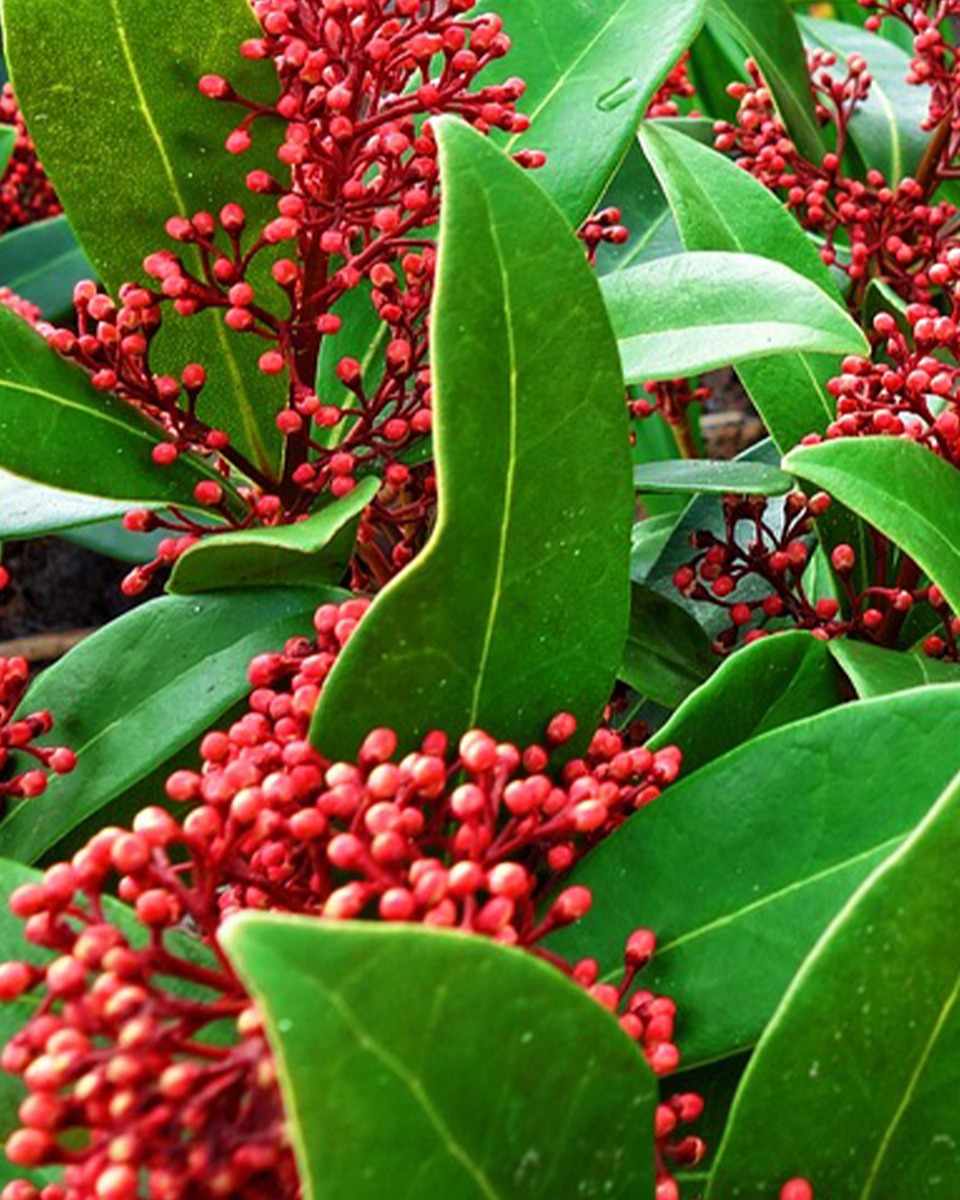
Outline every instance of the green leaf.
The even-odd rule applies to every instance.
[[[689,251],[744,251],[776,259],[818,285],[833,299],[842,303],[842,296],[822,260],[795,220],[768,190],[723,156],[648,121],[641,130],[641,143],[665,191],[685,245]],[[826,394],[826,384],[838,371],[838,358],[806,354],[785,354],[737,366],[739,375],[778,447],[785,453],[811,432],[823,432],[834,417],[835,407]]]
[[[928,114],[928,96],[921,88],[907,83],[911,55],[880,36],[838,21],[801,17],[798,22],[807,45],[832,51],[838,58],[837,72],[841,74],[847,56],[858,54],[866,58],[873,81],[867,101],[858,105],[849,126],[850,136],[868,166],[883,172],[891,186],[896,186],[904,176],[913,175],[920,164],[931,136],[920,127]]]
[[[168,591],[175,594],[187,594],[233,588],[335,584],[341,580],[354,548],[357,526],[363,510],[375,497],[380,487],[380,480],[369,478],[360,482],[352,492],[297,524],[215,536],[199,543],[178,559],[167,586]]]
[[[800,971],[758,1048],[741,1085],[708,1190],[712,1200],[767,1200],[787,1178],[804,1176],[817,1194],[835,1200],[898,1200],[921,1195],[926,1200],[951,1200],[960,1193],[960,1108],[957,1104],[957,1065],[960,1060],[960,947],[952,934],[960,901],[960,783],[954,781],[911,838],[868,879],[826,932]],[[929,729],[913,734],[914,744],[930,756]]]
[[[160,529],[148,534],[127,531],[120,519],[76,526],[61,531],[60,535],[65,540],[95,553],[134,565],[150,563],[157,557],[159,546],[167,531]]]
[[[72,298],[75,284],[93,275],[93,269],[78,244],[65,216],[59,216],[22,227],[4,235],[0,240],[0,284],[9,287],[19,296],[38,306],[48,320],[72,315]]]
[[[240,157],[227,154],[223,144],[240,110],[201,97],[196,82],[207,72],[226,75],[240,94],[272,104],[277,93],[273,65],[242,59],[238,46],[259,30],[247,0],[202,0],[185,20],[182,0],[72,0],[68,15],[62,0],[3,0],[2,11],[7,54],[16,90],[41,159],[56,188],[72,226],[98,274],[115,293],[122,283],[141,278],[143,257],[166,244],[164,224],[173,214],[216,213],[227,202],[242,199],[251,224],[262,224],[275,213],[273,196],[255,196],[246,189],[243,178],[252,167],[270,167],[272,150],[262,132],[254,152]],[[198,413],[210,426],[226,429],[237,448],[266,469],[276,466],[282,442],[273,418],[285,399],[280,379],[269,379],[257,370],[260,339],[229,334],[219,314],[209,312],[186,320],[170,314],[154,344],[153,369],[177,373],[187,362],[202,362],[209,378]],[[188,262],[200,266],[191,249],[184,247]]]
[[[865,699],[939,683],[960,683],[960,664],[934,660],[920,652],[901,652],[843,638],[829,643],[831,653],[853,685],[858,696]]]
[[[276,1055],[306,1200],[379,1200],[388,1195],[410,1200],[507,1200],[606,1195],[652,1200],[655,1084],[644,1060],[609,1013],[557,971],[528,953],[459,933],[421,928],[246,914],[231,920],[224,931],[224,945],[266,1017],[268,1034]]]
[[[193,486],[213,473],[198,460],[183,455],[170,467],[158,468],[151,458],[152,447],[160,440],[159,430],[117,399],[96,391],[83,371],[59,357],[32,328],[10,310],[0,307],[0,466],[13,473],[62,490],[128,501],[193,504]]]
[[[840,701],[839,678],[826,645],[803,631],[791,631],[761,640],[734,652],[702,687],[695,691],[650,742],[654,748],[678,744],[683,752],[683,775],[687,776],[730,751],[776,729],[836,706]]]
[[[697,493],[775,496],[786,494],[795,488],[794,479],[778,468],[755,462],[711,460],[678,460],[667,462],[645,464],[634,469],[634,484],[639,492]]]
[[[744,46],[755,60],[780,112],[791,138],[808,159],[818,163],[828,150],[816,119],[814,101],[805,52],[796,19],[784,0],[709,0],[709,8]]]
[[[846,312],[815,284],[779,262],[749,254],[713,251],[681,254],[605,277],[601,284],[619,346],[626,380],[632,384],[654,379],[671,379],[780,353],[866,353],[869,347],[866,337]]]
[[[6,125],[0,125],[0,171],[5,171],[8,165],[14,149],[16,140],[16,131],[12,126]]]
[[[684,609],[648,588],[634,584],[630,628],[619,677],[640,694],[667,708],[675,708],[715,670],[719,661],[705,632]]]
[[[513,45],[510,54],[483,74],[484,83],[519,76],[528,85],[520,107],[532,120],[529,132],[509,139],[507,149],[535,148],[546,152],[547,162],[537,176],[573,225],[579,224],[592,212],[616,171],[654,92],[695,36],[703,20],[707,0],[673,0],[666,6],[659,0],[616,0],[601,10],[580,0],[484,0],[479,9],[499,13]]]
[[[373,726],[391,726],[408,749],[433,728],[456,736],[476,724],[524,744],[542,735],[545,722],[562,709],[572,711],[587,731],[609,697],[625,639],[629,608],[629,533],[633,500],[623,387],[611,332],[594,276],[562,216],[526,172],[468,127],[451,120],[438,123],[444,196],[437,293],[432,321],[439,512],[437,526],[425,551],[379,595],[328,677],[315,717],[311,738],[331,758],[350,758]]]
[[[623,222],[632,235],[624,245],[601,243],[597,251],[597,270],[601,276],[639,264],[681,252],[683,248],[676,226],[660,185],[636,142],[632,142],[625,158],[598,207],[602,209],[614,207],[621,211]]]
[[[141,606],[90,637],[38,678],[23,702],[23,711],[48,709],[56,714],[53,742],[69,745],[79,757],[73,773],[52,779],[43,796],[12,805],[0,823],[0,854],[34,863],[93,813],[106,814],[110,803],[213,724],[249,689],[246,670],[250,658],[268,648],[281,648],[288,637],[310,633],[312,613],[318,605],[344,595],[330,590],[272,590],[158,599]]]
[[[31,482],[0,470],[0,540],[14,540],[35,537],[121,516],[126,512],[129,506],[121,502],[101,499],[58,490]]]
[[[700,33],[690,48],[688,74],[696,89],[695,106],[715,120],[735,121],[739,103],[725,90],[734,81],[749,81],[744,66],[745,55],[743,49],[716,18],[709,15]]]
[[[881,436],[859,439],[840,439],[794,450],[784,460],[784,469],[826,491],[880,531],[915,560],[932,581],[939,586],[955,612],[960,610],[960,476],[954,467],[915,442]]]
[[[551,946],[570,960],[588,954],[601,962],[605,979],[618,969],[625,937],[636,927],[648,927],[658,934],[659,950],[644,974],[644,986],[675,999],[683,1019],[677,1035],[688,1067],[734,1054],[755,1044],[816,939],[862,881],[907,837],[954,774],[956,763],[951,755],[931,753],[931,746],[953,746],[960,735],[960,687],[942,686],[849,705],[776,730],[719,759],[677,784],[592,851],[564,882],[590,886],[595,902],[583,922],[550,938]],[[819,1009],[826,1037],[849,1024],[836,1025],[830,1006]],[[804,1124],[807,1136],[821,1124]],[[788,1090],[790,1108],[797,1098]]]

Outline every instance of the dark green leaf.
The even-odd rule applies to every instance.
[[[129,506],[121,502],[101,499],[58,490],[34,483],[0,470],[0,540],[13,540],[33,537],[122,516]]]
[[[692,1167],[679,1169],[676,1176],[681,1190],[681,1200],[702,1200],[713,1159],[721,1140],[735,1093],[749,1060],[750,1054],[743,1054],[688,1071],[682,1070],[664,1080],[664,1085],[672,1096],[693,1092],[702,1097],[705,1106],[703,1114],[695,1126],[696,1134],[706,1144],[706,1156]]]
[[[219,211],[223,204],[241,199],[252,223],[263,223],[275,214],[274,197],[252,195],[243,183],[251,167],[270,166],[272,149],[261,132],[256,152],[239,157],[226,153],[223,142],[238,119],[238,109],[202,98],[196,83],[206,73],[226,75],[239,93],[272,104],[277,93],[273,64],[250,62],[239,55],[239,45],[259,30],[247,0],[202,0],[185,20],[181,0],[72,0],[67,21],[63,0],[2,0],[7,53],[17,93],[40,156],[79,239],[99,275],[115,293],[123,282],[142,277],[142,258],[165,244],[164,225],[170,216]],[[188,319],[169,316],[155,343],[154,370],[176,372],[194,360],[206,365],[209,381],[200,403],[200,415],[209,425],[229,431],[234,446],[265,467],[275,466],[282,443],[273,418],[285,399],[279,379],[270,380],[257,370],[260,339],[229,334],[219,314],[209,313]]]
[[[93,270],[77,243],[66,217],[59,216],[22,227],[4,235],[0,240],[0,284],[9,287],[19,296],[38,306],[48,320],[72,314],[72,300],[74,285],[92,276]]]
[[[634,584],[630,629],[619,677],[640,694],[667,708],[675,708],[718,666],[719,660],[712,650],[710,639],[693,618],[683,609],[653,590]]]
[[[756,61],[793,140],[805,156],[818,163],[828,150],[816,120],[814,101],[805,52],[796,19],[784,0],[709,0],[709,8],[744,46]]]
[[[225,589],[264,586],[311,586],[339,583],[354,549],[357,526],[361,513],[377,494],[380,484],[376,478],[366,478],[350,493],[297,524],[219,535],[201,542],[178,559],[166,588],[173,594],[187,594]]]
[[[479,7],[499,14],[512,41],[512,52],[482,76],[484,81],[519,76],[528,86],[520,107],[532,120],[530,131],[509,141],[508,149],[534,148],[547,152],[547,165],[538,173],[540,181],[574,225],[591,214],[613,176],[655,91],[695,36],[703,20],[707,0],[673,0],[666,6],[659,0],[616,0],[600,9],[581,0],[485,0]]]
[[[597,253],[597,270],[602,275],[681,252],[683,247],[663,191],[638,145],[633,141],[621,166],[599,205],[601,209],[615,207],[621,211],[623,222],[632,235],[624,245],[601,243]]]
[[[651,741],[655,748],[675,744],[683,749],[685,776],[765,733],[829,709],[840,702],[839,678],[825,644],[802,631],[791,631],[761,640],[733,653],[703,686],[693,693]]]
[[[735,121],[739,104],[727,92],[727,86],[736,81],[749,81],[744,64],[746,55],[742,48],[715,17],[709,17],[691,47],[688,74],[696,89],[695,106],[715,120]]]
[[[675,513],[666,513],[645,518],[634,526],[632,545],[631,574],[635,582],[642,583],[658,561],[662,552],[669,541],[679,519]]]
[[[771,496],[784,495],[795,487],[792,477],[777,468],[756,462],[711,460],[678,460],[669,462],[645,464],[634,469],[634,483],[639,492],[664,492],[730,494]]]
[[[955,773],[956,756],[931,752],[931,746],[955,746],[960,735],[960,686],[942,686],[849,705],[766,734],[679,782],[590,853],[567,880],[591,887],[595,901],[586,919],[550,939],[555,948],[571,960],[586,954],[598,958],[606,973],[616,970],[626,936],[637,927],[649,927],[658,934],[659,950],[644,974],[645,987],[676,999],[683,1020],[677,1032],[687,1067],[730,1055],[754,1045],[819,935],[861,882],[907,837]],[[830,1035],[839,1025],[825,1019],[819,1025]]]
[[[5,171],[9,162],[15,147],[16,135],[15,129],[11,126],[7,125],[0,125],[0,171]]]
[[[830,642],[831,653],[851,682],[858,696],[865,699],[921,687],[929,684],[960,683],[960,664],[937,661],[920,652],[906,652],[891,650],[844,638]]]
[[[565,221],[534,181],[487,140],[459,122],[438,123],[445,194],[437,294],[432,322],[436,443],[440,508],[437,526],[427,548],[378,598],[331,671],[317,710],[312,737],[330,758],[351,757],[370,728],[386,725],[398,731],[402,746],[411,747],[428,731],[440,727],[454,736],[477,724],[523,742],[538,738],[553,713],[570,709],[589,729],[608,698],[624,644],[629,610],[629,528],[633,504],[623,389],[614,343],[595,279]]]
[[[69,745],[79,756],[75,772],[52,780],[45,795],[12,806],[0,824],[0,853],[32,863],[92,814],[101,810],[207,728],[249,690],[246,668],[250,658],[268,648],[281,648],[289,636],[311,633],[311,616],[317,605],[344,595],[327,590],[285,590],[273,589],[209,596],[161,598],[134,610],[82,643],[39,677],[24,700],[24,712],[47,708],[57,715],[53,740]]]
[[[707,1193],[714,1200],[767,1200],[785,1180],[797,1175],[808,1178],[816,1193],[832,1200],[953,1200],[960,1192],[960,1107],[957,1102],[960,1043],[960,945],[953,935],[960,898],[960,784],[954,781],[908,841],[871,876],[832,924],[800,971],[756,1052],[740,1088]],[[918,750],[956,768],[955,755],[930,754],[931,746],[957,744],[926,741],[932,732],[924,718],[924,731],[898,747],[915,755]],[[896,799],[903,777],[897,768],[897,787],[881,793],[882,807]],[[871,765],[871,777],[878,782],[886,777]]]
[[[613,1196],[652,1200],[654,1081],[643,1059],[609,1014],[556,970],[527,953],[454,932],[364,923],[337,923],[277,916],[243,915],[231,921],[223,934],[226,947],[266,1017],[269,1037],[280,1062],[280,1073],[306,1200],[381,1200],[388,1195],[407,1200],[555,1200],[559,1196]],[[420,1013],[411,1009],[412,996],[419,996]]]
[[[784,460],[784,469],[824,490],[876,528],[914,559],[940,588],[955,611],[960,610],[960,476],[953,466],[914,442],[881,436],[859,439],[840,439],[794,450]]]
[[[806,44],[834,52],[838,58],[837,73],[842,73],[847,56],[858,54],[866,59],[873,81],[867,101],[857,106],[849,127],[851,137],[866,164],[871,168],[882,171],[891,185],[896,186],[904,176],[915,174],[929,143],[930,135],[920,127],[928,114],[929,97],[921,88],[907,83],[911,57],[908,53],[879,36],[838,21],[801,17],[799,22]]]
[[[212,473],[198,461],[182,455],[171,467],[159,468],[152,462],[151,449],[160,439],[158,430],[118,400],[96,391],[83,371],[59,357],[23,320],[5,308],[0,308],[0,467],[57,489],[130,501],[193,503],[192,489],[197,482]]]
[[[663,186],[688,251],[744,251],[776,259],[818,285],[838,303],[843,298],[820,257],[795,220],[767,189],[723,156],[648,121],[643,128],[640,141]],[[834,406],[824,389],[828,380],[837,373],[839,362],[834,356],[785,354],[740,366],[738,372],[775,442],[784,454],[810,432],[823,432],[834,415]]]
[[[659,260],[605,277],[601,284],[618,342],[627,383],[636,383],[702,373],[718,367],[782,353],[865,353],[869,349],[865,335],[846,313],[820,287],[779,262],[749,254],[714,251],[683,254]]]
[[[65,540],[80,547],[116,560],[133,565],[151,563],[157,556],[160,543],[168,533],[162,528],[147,534],[127,531],[120,519],[92,524],[80,525],[61,531],[60,536]]]

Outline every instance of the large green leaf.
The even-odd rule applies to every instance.
[[[756,61],[787,127],[788,133],[801,151],[814,162],[819,162],[828,149],[816,120],[813,95],[806,57],[796,18],[784,0],[709,0],[709,8],[749,52]]]
[[[11,311],[0,306],[0,466],[13,473],[59,489],[127,501],[193,503],[192,491],[196,482],[213,474],[198,460],[183,455],[171,466],[160,468],[151,459],[151,451],[160,439],[159,430],[119,401],[95,390],[84,372],[58,356],[33,329]]]
[[[682,608],[651,589],[634,584],[630,629],[619,674],[636,692],[667,708],[675,708],[717,668],[719,661],[712,649],[710,640],[699,624]]]
[[[512,52],[482,76],[484,80],[520,76],[528,86],[520,107],[532,120],[530,131],[509,141],[508,149],[535,148],[547,152],[547,162],[538,177],[573,224],[578,224],[592,212],[613,176],[657,87],[695,36],[703,20],[707,0],[673,0],[666,6],[659,0],[614,0],[600,9],[581,0],[485,0],[479,7],[499,14],[512,41]]]
[[[59,216],[22,227],[4,235],[0,240],[0,284],[9,287],[19,296],[37,305],[48,319],[60,318],[72,313],[72,299],[74,286],[82,280],[90,278],[93,272],[65,217]]]
[[[238,158],[224,151],[224,141],[241,110],[202,98],[196,83],[207,72],[226,75],[239,93],[273,104],[277,86],[272,65],[242,59],[238,46],[258,31],[248,0],[207,0],[191,6],[187,20],[180,0],[71,0],[3,0],[2,11],[7,53],[18,97],[42,160],[55,185],[72,226],[100,277],[115,291],[125,281],[142,277],[142,259],[165,243],[164,225],[169,216],[218,211],[227,202],[241,200],[252,223],[262,223],[275,213],[273,197],[249,194],[243,179],[252,166],[270,166],[270,147]],[[281,447],[273,416],[284,400],[281,382],[264,377],[257,368],[260,340],[228,334],[219,315],[209,313],[186,320],[170,315],[156,342],[155,369],[176,371],[192,360],[205,364],[210,380],[201,400],[200,415],[210,425],[227,430],[237,448],[267,468],[274,465]]]
[[[280,1075],[306,1200],[438,1200],[533,1200],[569,1196],[613,1196],[652,1200],[655,1084],[646,1064],[610,1014],[556,970],[524,952],[455,932],[365,923],[327,923],[309,919],[245,914],[229,922],[223,935],[226,947],[265,1015],[269,1037],[280,1061]]]
[[[28,538],[77,527],[122,516],[129,506],[121,502],[101,499],[55,489],[37,484],[0,470],[0,541]]]
[[[360,514],[380,490],[379,479],[367,478],[350,493],[297,524],[221,535],[202,541],[178,559],[168,583],[168,591],[178,595],[222,589],[277,586],[314,586],[325,583],[338,583],[342,578],[353,551]]]
[[[836,54],[839,60],[835,72],[842,73],[847,56],[857,54],[866,59],[873,80],[867,101],[858,106],[849,125],[850,136],[868,167],[882,171],[894,187],[904,176],[913,174],[919,166],[931,136],[920,127],[928,114],[928,95],[920,87],[906,83],[912,56],[880,36],[838,21],[800,17],[799,23],[807,45],[828,50]]]
[[[830,642],[830,651],[855,688],[857,695],[864,699],[939,683],[960,683],[960,664],[939,661],[919,652],[902,652],[844,638]]]
[[[807,1177],[817,1194],[835,1200],[951,1200],[960,1193],[960,944],[953,934],[960,897],[960,783],[954,781],[908,842],[875,872],[840,914],[807,960],[760,1044],[741,1085],[708,1190],[711,1200],[767,1200],[787,1178]],[[929,754],[932,743],[914,733],[914,741]]]
[[[823,489],[884,534],[914,559],[941,589],[955,611],[960,611],[960,476],[957,469],[915,442],[882,436],[858,439],[839,439],[792,451],[785,459],[783,468]]]
[[[529,176],[465,124],[443,120],[438,127],[445,198],[433,325],[436,448],[440,507],[437,526],[422,555],[379,595],[326,681],[311,736],[329,757],[350,757],[373,726],[392,726],[408,748],[435,727],[455,735],[477,724],[522,743],[538,738],[553,713],[569,709],[589,728],[607,701],[623,648],[629,613],[629,530],[633,501],[623,388],[613,338],[595,279],[560,213]]]
[[[90,816],[102,810],[220,718],[249,688],[246,671],[248,661],[263,650],[281,649],[287,637],[311,632],[311,616],[317,605],[344,595],[326,590],[269,590],[189,597],[170,597],[152,601],[105,627],[41,675],[24,700],[24,710],[49,709],[56,715],[54,740],[69,745],[79,757],[73,773],[52,779],[45,795],[13,805],[0,823],[0,853],[27,862],[36,861]]]
[[[777,260],[818,285],[838,303],[842,298],[821,258],[794,219],[767,189],[723,156],[650,121],[642,127],[641,143],[666,193],[686,248],[692,251],[743,251]],[[776,443],[784,454],[810,432],[823,432],[834,415],[835,407],[826,394],[826,383],[838,371],[838,358],[807,354],[783,355],[744,364],[737,371]]]
[[[626,381],[632,384],[654,379],[671,379],[705,372],[721,366],[788,353],[866,353],[870,349],[864,334],[841,307],[816,284],[779,262],[751,254],[710,251],[676,255],[604,277],[602,288],[618,340]]]
[[[638,492],[697,494],[697,493],[774,496],[787,494],[795,486],[792,477],[777,468],[763,463],[704,459],[688,460],[677,459],[672,461],[644,464],[634,469],[634,482]]]
[[[755,1043],[819,935],[861,882],[912,831],[960,766],[960,736],[960,686],[942,686],[849,705],[765,735],[683,779],[589,854],[568,880],[591,887],[594,907],[581,923],[554,936],[551,944],[567,957],[596,956],[607,973],[615,971],[628,933],[639,926],[653,929],[659,937],[659,951],[644,975],[645,986],[675,998],[682,1018],[677,1035],[688,1066],[731,1055]]]
[[[788,631],[744,647],[725,660],[708,681],[695,691],[651,740],[655,748],[677,744],[683,751],[683,775],[688,776],[708,763],[766,733],[836,706],[841,701],[839,677],[825,644],[802,631]]]

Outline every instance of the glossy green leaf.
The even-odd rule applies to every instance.
[[[625,244],[601,243],[597,251],[598,274],[604,275],[646,262],[681,252],[683,247],[665,196],[652,170],[636,142],[632,142],[626,156],[599,205],[600,209],[614,207],[621,211],[623,221],[630,232],[630,238]]]
[[[933,684],[948,683],[960,683],[960,665],[933,659],[920,652],[907,652],[892,650],[844,638],[830,642],[830,651],[851,682],[859,697],[866,699]]]
[[[644,974],[644,986],[676,999],[681,1017],[678,1034],[687,1067],[731,1055],[756,1043],[816,939],[862,881],[908,836],[955,773],[955,756],[930,752],[930,746],[954,746],[960,736],[960,686],[942,686],[849,705],[768,733],[681,780],[592,851],[565,881],[590,886],[595,901],[586,919],[550,939],[555,949],[572,959],[588,954],[599,959],[605,973],[615,973],[628,932],[642,926],[658,932],[658,952]]]
[[[167,531],[161,528],[148,534],[136,533],[126,530],[121,520],[110,520],[76,526],[61,531],[60,536],[65,540],[84,549],[132,565],[150,563],[157,557],[160,542],[164,540]]]
[[[795,220],[767,189],[723,156],[648,121],[641,130],[641,143],[665,191],[686,248],[692,251],[744,251],[776,259],[818,285],[838,303],[843,299],[820,257]],[[838,357],[804,354],[783,354],[738,366],[739,375],[777,445],[785,453],[810,432],[823,432],[834,415],[834,403],[827,397],[826,384],[839,368]]]
[[[693,102],[697,109],[707,114],[714,120],[735,121],[739,103],[725,90],[732,82],[749,80],[745,70],[745,52],[722,24],[710,15],[690,49],[688,75],[696,88],[696,95]]]
[[[38,306],[48,319],[72,315],[72,299],[74,286],[82,280],[91,278],[93,271],[64,216],[58,216],[13,230],[0,238],[0,285],[9,287],[19,296]]]
[[[634,584],[630,628],[619,677],[640,694],[667,708],[675,708],[714,671],[720,662],[712,649],[710,639],[696,621],[681,607],[648,588]]]
[[[270,166],[272,149],[263,129],[253,153],[239,157],[228,154],[223,145],[241,110],[203,98],[195,86],[202,75],[214,72],[228,77],[240,94],[273,104],[277,85],[272,65],[242,59],[237,48],[259,29],[247,0],[202,0],[185,20],[181,0],[74,0],[66,10],[62,0],[2,0],[6,49],[17,94],[40,155],[79,240],[99,275],[114,292],[124,281],[141,278],[143,257],[166,244],[164,225],[169,216],[218,211],[227,202],[242,199],[251,223],[262,223],[275,214],[274,197],[249,194],[243,179],[252,166]],[[154,344],[153,368],[175,372],[195,360],[206,366],[209,381],[201,399],[199,416],[212,426],[227,429],[236,448],[265,467],[276,465],[282,443],[273,418],[285,399],[281,380],[264,377],[257,369],[260,339],[229,334],[219,314],[207,313],[187,320],[170,315]]]
[[[876,528],[907,553],[941,589],[955,611],[960,610],[960,477],[954,467],[918,444],[897,438],[872,437],[860,439],[840,439],[794,450],[784,459],[784,469],[824,490]]]
[[[829,50],[838,56],[838,73],[849,55],[858,54],[866,59],[873,82],[866,102],[858,105],[849,127],[850,136],[868,167],[882,171],[891,185],[896,185],[905,176],[914,174],[929,144],[930,134],[920,127],[928,114],[929,97],[920,87],[906,83],[912,56],[882,37],[838,21],[800,17],[799,25],[808,46]]]
[[[634,470],[634,483],[639,492],[662,492],[699,493],[774,496],[788,494],[795,486],[793,478],[778,468],[757,462],[712,460],[706,459],[676,461],[644,464]]]
[[[24,701],[25,712],[48,708],[57,715],[53,740],[69,745],[78,754],[78,765],[72,774],[52,779],[46,794],[11,806],[0,823],[0,854],[33,863],[91,815],[106,810],[110,803],[210,726],[250,689],[246,672],[248,660],[265,649],[282,646],[287,637],[312,632],[311,615],[318,605],[345,594],[325,590],[272,590],[161,599],[144,604],[87,639],[37,679]]]
[[[660,557],[678,523],[679,517],[673,512],[646,517],[634,526],[632,541],[631,573],[634,581],[640,583],[644,582]]]
[[[397,730],[402,746],[411,747],[428,731],[440,727],[454,736],[477,724],[522,742],[538,737],[552,714],[569,709],[590,728],[609,696],[623,647],[629,613],[629,532],[633,502],[623,389],[614,342],[595,279],[562,216],[530,176],[463,123],[443,121],[438,127],[445,198],[432,329],[435,432],[439,498],[439,520],[427,548],[380,595],[332,669],[318,706],[311,737],[330,758],[350,758],[371,728],[385,725]]]
[[[790,631],[756,642],[731,654],[704,685],[692,694],[650,742],[655,748],[679,744],[684,754],[683,775],[687,776],[730,751],[780,727],[820,713],[840,703],[840,678],[825,644],[801,631]]]
[[[0,171],[5,171],[15,147],[16,135],[15,129],[11,126],[7,125],[0,125]]]
[[[352,492],[297,524],[221,535],[202,541],[178,559],[167,586],[168,591],[175,594],[187,594],[233,588],[335,584],[341,580],[354,550],[357,526],[363,510],[375,497],[380,487],[379,479],[369,478],[360,482]]]
[[[152,462],[151,450],[160,439],[158,429],[120,401],[95,390],[84,372],[58,356],[24,321],[5,308],[0,308],[0,468],[58,489],[120,500],[192,504],[194,484],[212,474],[200,461],[182,455],[172,466],[160,469]]]
[[[953,1200],[960,1192],[960,1005],[960,944],[953,935],[960,898],[960,782],[954,781],[906,844],[870,877],[832,924],[798,974],[756,1052],[741,1085],[708,1190],[711,1200],[767,1200],[785,1180],[802,1174],[818,1194],[834,1200]],[[926,731],[913,742],[929,754]],[[954,755],[940,755],[953,770]]]
[[[508,149],[536,148],[545,152],[548,160],[537,176],[571,222],[577,225],[593,211],[620,163],[654,92],[695,36],[703,20],[707,0],[673,0],[666,6],[659,0],[616,0],[600,9],[581,0],[485,0],[479,8],[500,14],[513,45],[510,54],[483,74],[484,81],[520,76],[528,86],[519,108],[531,118],[531,130],[508,141]]]
[[[817,285],[781,263],[751,254],[714,251],[682,254],[607,276],[601,284],[619,346],[626,381],[639,384],[652,379],[670,379],[704,372],[726,365],[787,353],[867,353],[867,338],[846,312]]]
[[[784,0],[709,0],[709,9],[743,45],[755,60],[781,114],[790,136],[804,155],[818,163],[828,149],[816,120],[814,101],[804,48],[796,18]]]
[[[559,1194],[652,1200],[655,1082],[642,1057],[609,1014],[553,967],[524,952],[458,933],[422,928],[245,914],[230,921],[223,934],[226,948],[264,1013],[280,1073],[306,1200],[438,1200],[554,1200]]]
[[[35,537],[121,516],[126,512],[129,506],[121,502],[100,499],[75,493],[62,491],[37,484],[0,470],[0,540],[13,540]]]

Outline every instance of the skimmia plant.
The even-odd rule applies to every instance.
[[[960,1193],[958,877],[960,819],[960,0],[596,0],[1,0],[8,84],[0,107],[0,542],[76,537],[125,562],[129,610],[40,672],[0,643],[0,1196],[4,1200],[577,1200],[955,1200]],[[727,395],[753,407],[766,434],[731,461],[709,455],[705,419]],[[16,580],[0,565],[0,617]]]

